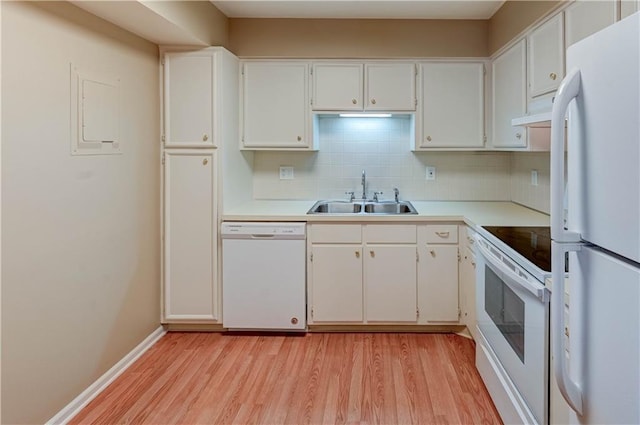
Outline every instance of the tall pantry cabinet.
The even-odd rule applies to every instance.
[[[216,47],[193,51],[173,51],[169,48],[162,48],[163,98],[162,161],[163,165],[162,254],[162,323],[220,323],[219,246],[218,236],[221,181],[220,153],[226,140],[237,141],[238,112],[232,108],[224,109],[225,97],[237,95],[238,59],[225,49]]]

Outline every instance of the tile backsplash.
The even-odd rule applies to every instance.
[[[511,162],[511,198],[513,201],[548,214],[550,213],[550,158],[548,152],[513,152]],[[537,186],[532,185],[532,179],[531,174],[532,170],[537,171],[538,177]]]
[[[512,189],[518,189],[518,202],[528,205],[529,196],[524,188],[519,185],[521,179],[514,180],[511,176],[511,168],[515,165],[519,170],[526,166],[520,161],[514,160],[510,152],[412,152],[413,135],[410,117],[401,115],[390,118],[340,118],[336,116],[323,116],[318,119],[319,152],[255,152],[253,167],[253,195],[255,199],[299,199],[310,200],[336,198],[346,198],[345,192],[353,191],[358,198],[362,196],[361,177],[362,170],[366,171],[368,197],[372,197],[375,190],[383,192],[382,198],[393,198],[393,187],[399,188],[401,199],[420,200],[477,200],[508,201],[512,199]],[[290,180],[280,180],[279,166],[290,166],[294,168],[294,178]],[[436,167],[436,180],[426,180],[426,166]],[[543,169],[539,166],[539,182],[544,180]]]

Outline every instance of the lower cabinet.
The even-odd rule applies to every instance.
[[[457,323],[459,319],[459,291],[458,280],[459,276],[458,267],[459,260],[458,241],[458,225],[426,225],[418,227],[418,252],[419,256],[418,271],[418,289],[420,296],[420,318],[422,323]]]
[[[309,324],[458,324],[458,244],[457,225],[423,225],[399,224],[309,224],[307,236]],[[430,239],[429,234],[438,240]]]
[[[162,323],[209,323],[218,321],[217,269],[216,264],[217,255],[216,172],[216,151],[212,149],[171,149],[164,152],[164,202],[163,227],[164,233],[163,260]]]
[[[460,236],[461,258],[459,272],[460,301],[461,317],[461,324],[466,325],[472,337],[477,340],[477,333],[476,306],[475,302],[476,294],[476,267],[474,246],[475,240],[473,239],[475,232],[466,226],[460,226]]]

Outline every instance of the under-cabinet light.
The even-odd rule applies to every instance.
[[[386,113],[375,113],[371,114],[361,113],[343,113],[338,115],[341,117],[354,118],[369,118],[367,117],[376,118],[387,118],[392,116],[392,114]]]

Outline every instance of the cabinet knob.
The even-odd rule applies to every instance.
[[[204,158],[206,159],[203,159],[202,163],[204,164],[202,165],[207,165],[208,163],[208,159]]]
[[[297,136],[297,141],[302,141],[302,137],[301,136]]]
[[[206,142],[207,140],[208,142],[208,138],[209,138],[207,134],[205,134],[202,136],[202,140]]]
[[[375,251],[371,250],[370,253],[370,255],[373,259],[375,256]]]
[[[516,135],[515,135],[517,139],[521,139],[522,135],[521,133],[516,133]]]
[[[294,325],[298,324],[298,320],[299,322],[298,318],[294,317],[292,318],[291,318],[290,322],[292,322],[290,323]]]
[[[371,103],[375,105],[376,104],[376,100],[374,97],[372,100],[371,98]]]
[[[357,100],[355,98],[353,99],[352,100],[352,104],[355,104],[353,105],[357,104]]]
[[[434,256],[435,258],[436,254],[435,250],[430,250],[429,252],[433,258]]]
[[[430,142],[431,140],[432,142],[432,137],[431,136],[427,136],[426,139],[426,140]]]
[[[360,253],[359,251],[355,251],[355,256],[356,258],[360,258]]]
[[[549,76],[550,79],[555,81],[557,77],[556,73],[550,73]]]

